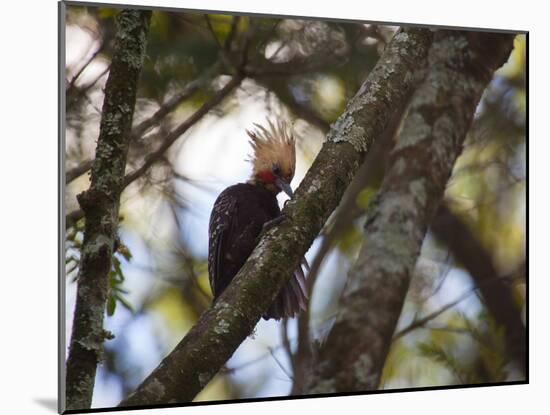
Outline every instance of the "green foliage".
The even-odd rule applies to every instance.
[[[344,231],[338,241],[338,247],[340,251],[349,256],[354,255],[357,251],[363,238],[363,234],[361,230],[355,225],[351,225]]]
[[[109,274],[109,286],[107,303],[106,308],[108,316],[112,316],[116,309],[117,304],[120,303],[125,308],[133,313],[134,309],[124,296],[129,292],[122,288],[125,278],[121,265],[121,261],[116,253],[112,258],[112,268]],[[127,247],[122,244],[117,251],[126,261],[130,261],[132,257],[131,253]]]
[[[82,219],[75,224],[76,225],[70,227],[66,232],[65,247],[65,273],[66,277],[71,279],[71,282],[76,282],[78,273],[78,269],[80,261],[80,252],[82,247],[83,235],[83,228],[84,224]]]
[[[474,383],[470,371],[466,369],[462,363],[451,353],[438,343],[433,341],[419,343],[417,347],[420,355],[428,358],[434,360],[434,361],[443,365],[455,375],[460,384]]]
[[[106,19],[113,18],[119,13],[120,9],[105,7],[99,7],[95,10],[97,10],[97,16],[101,19]]]
[[[112,316],[118,303],[130,311],[134,311],[132,306],[124,296],[129,293],[123,287],[125,276],[121,264],[121,259],[128,262],[132,259],[132,255],[127,246],[120,244],[116,253],[113,254],[112,259],[111,270],[109,274],[109,287],[107,305],[106,304],[107,315]],[[77,280],[81,254],[83,235],[83,220],[80,220],[76,225],[69,228],[66,233],[66,237],[65,274],[67,278],[71,277],[71,282],[75,283]]]
[[[372,187],[368,186],[361,190],[356,199],[356,202],[357,206],[363,209],[367,209],[372,197],[376,192],[378,190]]]
[[[505,330],[504,326],[498,326],[494,320],[484,308],[478,317],[478,325],[463,315],[463,320],[466,328],[479,347],[479,363],[483,365],[488,378],[492,381],[505,381],[507,377],[508,373],[505,367],[509,363],[507,360]]]
[[[470,343],[460,342],[445,342],[440,338],[430,336],[427,340],[417,343],[417,351],[420,356],[431,360],[441,365],[451,372],[459,383],[465,384],[507,381],[509,374],[507,368],[508,361],[505,346],[504,328],[497,325],[484,309],[477,317],[475,321],[460,313],[457,316],[461,324],[434,330],[437,334],[441,330],[445,330],[457,336],[466,336],[470,339]],[[464,351],[464,345],[471,345]]]
[[[206,21],[202,15],[198,14],[181,15],[179,14],[157,11],[153,14],[147,48],[147,55],[142,72],[139,92],[140,96],[162,102],[167,92],[174,87],[182,87],[199,76],[218,60],[219,52],[218,46],[207,28]]]
[[[205,15],[205,19],[208,18],[212,27],[215,36],[218,42],[223,46],[230,32],[233,19],[233,17],[229,15],[217,14],[211,14]]]
[[[496,72],[494,80],[485,91],[468,138],[467,144],[462,155],[457,162],[447,192],[446,197],[453,202],[455,212],[463,218],[488,251],[493,253],[495,264],[500,272],[504,274],[511,272],[525,259],[525,224],[526,160],[525,73],[526,52],[524,35],[518,35],[515,40],[515,48],[507,63]]]

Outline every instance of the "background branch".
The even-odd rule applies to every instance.
[[[482,245],[478,239],[473,235],[467,225],[444,204],[439,207],[438,215],[432,224],[432,231],[439,240],[449,247],[455,257],[467,270],[478,287],[489,311],[497,323],[505,328],[506,346],[511,359],[517,362],[526,376],[527,374],[527,340],[526,331],[521,318],[521,311],[513,296],[511,288],[504,277],[500,277],[495,267],[491,256]],[[525,264],[521,267],[525,270]],[[492,284],[487,284],[488,280]]]
[[[151,117],[144,120],[132,129],[130,136],[131,141],[139,139],[151,128],[160,123],[163,119],[177,108],[180,104],[188,99],[199,90],[205,86],[219,71],[221,64],[217,61],[213,66],[200,77],[190,82],[178,93],[173,96],[160,106]],[[66,182],[67,184],[85,173],[92,167],[93,160],[89,159],[82,162],[77,166],[67,171],[66,176]]]
[[[102,53],[111,40],[110,36],[106,36],[101,42],[99,46],[96,50],[84,63],[71,79],[67,86],[67,94],[71,93],[71,91],[75,86],[76,81],[78,80],[81,75],[96,57],[101,53]]]
[[[440,31],[436,35],[429,57],[427,78],[415,94],[398,143],[390,157],[391,168],[387,173],[380,189],[369,206],[365,226],[363,244],[357,261],[351,269],[348,282],[340,301],[340,310],[334,326],[311,368],[305,393],[323,393],[373,390],[377,388],[395,329],[408,289],[411,275],[428,226],[436,210],[471,123],[476,106],[495,69],[504,63],[512,48],[512,36],[496,34]]]
[[[162,159],[165,153],[176,140],[232,92],[239,86],[243,79],[242,74],[237,74],[232,77],[230,81],[226,83],[223,88],[216,92],[214,96],[206,102],[188,118],[164,137],[163,141],[159,148],[145,157],[145,160],[141,166],[125,176],[123,182],[122,189],[126,188],[128,185],[140,177],[154,164]],[[84,217],[84,213],[82,209],[78,209],[67,214],[66,219],[66,226],[69,227],[75,222]]]
[[[392,340],[394,341],[419,328],[426,327],[427,323],[433,320],[448,310],[452,308],[464,300],[477,291],[483,286],[502,283],[506,280],[508,283],[510,279],[504,277],[494,277],[494,278],[485,280],[480,286],[475,285],[454,300],[431,313],[421,318],[416,318],[407,326],[395,333]],[[518,277],[513,277],[511,279],[515,279]],[[433,327],[428,327],[433,330]]]

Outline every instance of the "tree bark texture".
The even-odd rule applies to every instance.
[[[256,248],[232,282],[211,308],[202,315],[197,323],[176,347],[142,383],[136,390],[121,402],[120,406],[167,403],[189,402],[202,390],[253,329],[260,317],[270,305],[281,288],[287,281],[331,213],[336,208],[345,190],[373,142],[384,130],[392,112],[406,96],[413,83],[413,72],[418,63],[425,59],[432,37],[430,30],[408,29],[397,34],[374,69],[355,96],[349,103],[344,113],[331,128],[326,141],[309,171],[297,190],[296,195],[283,209],[284,221],[262,235]]]
[[[122,189],[133,114],[136,100],[137,83],[144,59],[151,11],[123,10],[116,17],[117,33],[109,77],[106,84],[99,135],[89,189],[79,195],[78,200],[86,218],[80,266],[78,276],[77,295],[69,354],[66,365],[66,406],[69,410],[90,408],[97,365],[101,358],[104,340],[112,335],[103,330],[103,324],[108,288],[108,277],[117,236],[118,217],[120,194]]]
[[[411,275],[428,226],[437,208],[456,159],[461,152],[464,139],[469,128],[478,102],[495,69],[503,64],[511,51],[513,40],[512,35],[451,31],[438,31],[435,36],[428,60],[428,75],[415,93],[398,142],[390,156],[389,168],[380,189],[368,207],[363,242],[358,259],[350,271],[348,282],[340,301],[339,314],[324,346],[319,350],[303,391],[310,394],[319,393],[366,391],[378,388],[383,367],[408,289]]]
[[[469,229],[467,225],[444,205],[441,205],[436,218],[433,222],[431,228],[436,237],[448,247],[458,262],[462,264],[471,276],[481,293],[487,308],[497,324],[505,328],[506,347],[510,358],[517,363],[525,375],[527,375],[527,341],[526,330],[521,318],[521,309],[515,301],[510,287],[504,279],[500,277],[494,265],[491,256]]]
[[[406,98],[395,110],[384,131],[372,146],[345,192],[339,205],[332,218],[332,222],[325,226],[328,230],[321,240],[320,246],[310,267],[307,283],[307,288],[310,299],[321,267],[327,255],[334,246],[335,241],[347,230],[364,210],[357,205],[357,198],[362,190],[368,187],[378,188],[382,182],[386,167],[386,161],[395,144],[395,139],[414,90],[410,90]],[[304,384],[304,378],[308,373],[312,357],[312,340],[310,334],[310,328],[311,302],[308,302],[306,311],[298,316],[298,335],[296,351],[293,360],[293,384],[291,395],[299,394]],[[425,67],[418,65],[415,86],[422,80]]]

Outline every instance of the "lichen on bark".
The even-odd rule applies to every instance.
[[[495,69],[504,63],[512,48],[512,36],[502,34],[438,31],[429,56],[427,77],[413,96],[408,116],[405,120],[399,141],[390,156],[390,165],[380,189],[369,206],[365,223],[363,243],[358,259],[350,271],[348,284],[340,300],[339,314],[323,348],[319,350],[302,392],[311,393],[351,392],[372,390],[378,387],[382,370],[409,285],[411,272],[417,259],[426,230],[442,196],[454,163],[460,152],[478,102]]]
[[[357,152],[364,153],[369,149],[380,130],[379,125],[387,123],[387,119],[392,113],[391,104],[395,102],[397,96],[403,96],[413,82],[414,73],[422,63],[425,53],[426,42],[431,41],[431,33],[405,29],[395,35],[384,54],[360,89],[355,96],[349,103],[343,115],[332,125],[327,140],[334,142],[346,142],[351,144]],[[396,78],[400,78],[400,82],[395,82]]]
[[[77,296],[68,358],[66,364],[66,409],[77,410],[90,408],[97,365],[102,358],[103,342],[113,336],[102,328],[108,289],[108,276],[117,235],[119,200],[123,182],[132,120],[136,98],[137,82],[145,55],[146,41],[151,11],[123,10],[116,16],[117,32],[109,76],[106,84],[99,135],[89,189],[77,196],[86,219],[77,284]]]
[[[283,209],[284,221],[264,234],[253,252],[231,283],[210,309],[203,314],[197,323],[165,359],[119,406],[147,405],[174,402],[190,402],[211,379],[253,329],[257,322],[296,268],[327,219],[337,205],[373,141],[381,135],[392,115],[393,108],[398,108],[412,87],[413,81],[410,72],[425,59],[433,35],[429,30],[407,29],[392,40],[376,67],[370,74],[360,90],[350,102],[341,118],[333,125],[329,136],[304,179],[296,191],[295,197]],[[150,385],[158,382],[164,386],[164,394],[160,396],[151,392]]]

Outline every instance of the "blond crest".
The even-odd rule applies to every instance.
[[[250,142],[254,153],[249,160],[253,165],[253,177],[260,172],[265,171],[270,171],[275,165],[279,167],[284,177],[291,180],[294,174],[296,157],[295,146],[295,139],[290,126],[284,121],[280,120],[274,124],[271,120],[267,119],[267,128],[258,124],[254,124],[255,130],[247,130],[247,133],[251,139]]]

